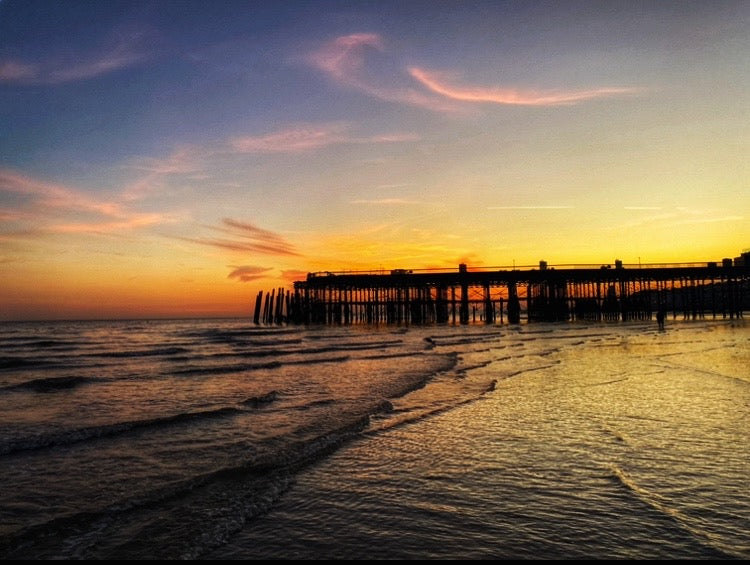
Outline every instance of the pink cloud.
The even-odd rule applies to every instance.
[[[192,173],[200,170],[201,161],[206,157],[206,151],[196,147],[186,145],[177,148],[165,158],[149,158],[140,160],[142,161],[131,166],[136,169],[141,169],[151,173],[160,174],[175,174]]]
[[[354,33],[339,37],[327,43],[317,51],[310,56],[310,60],[315,66],[340,80],[348,81],[364,66],[364,53],[367,48],[383,51],[384,45],[382,37],[375,33]]]
[[[131,165],[131,168],[145,171],[144,175],[125,186],[122,193],[124,201],[132,201],[140,199],[164,186],[164,177],[172,175],[199,173],[202,169],[202,165],[209,152],[200,148],[189,146],[184,146],[178,148],[165,158],[147,158]]]
[[[346,141],[346,137],[343,126],[339,125],[323,124],[318,126],[312,125],[278,131],[264,136],[249,136],[236,138],[230,142],[232,149],[240,153],[265,153],[306,151]]]
[[[102,200],[77,189],[36,179],[8,170],[0,169],[0,192],[12,193],[26,197],[27,202],[19,208],[3,211],[4,215],[13,219],[38,224],[30,231],[35,232],[41,231],[59,233],[100,233],[137,228],[162,222],[165,218],[160,214],[139,213],[128,209],[118,200]],[[71,223],[59,220],[61,216],[81,212],[95,216],[95,221],[80,223]]]
[[[444,74],[428,71],[414,66],[385,76],[375,71],[376,65],[368,65],[368,57],[375,55],[387,56],[385,40],[379,35],[371,33],[358,33],[335,38],[307,57],[308,62],[337,82],[383,100],[423,107],[434,111],[447,112],[456,112],[461,109],[460,102],[479,102],[510,105],[531,105],[542,106],[572,104],[596,98],[635,93],[638,89],[626,87],[604,87],[581,90],[565,90],[559,89],[541,90],[470,86],[451,83]],[[418,88],[413,85],[416,80]]]
[[[13,222],[21,220],[27,220],[33,218],[31,214],[25,211],[6,208],[0,208],[0,221],[9,222]]]
[[[267,273],[273,269],[249,265],[243,266],[229,266],[233,270],[229,273],[228,278],[236,280],[240,282],[250,282],[264,278],[265,278]]]
[[[420,139],[420,135],[409,133],[397,133],[395,134],[387,134],[374,136],[370,138],[364,139],[361,142],[384,143],[393,143],[413,141],[417,141]]]
[[[93,77],[111,72],[124,68],[129,67],[139,62],[144,58],[141,54],[130,52],[112,52],[104,55],[98,59],[64,68],[51,71],[43,78],[43,82],[54,84],[76,81]]]
[[[392,102],[403,103],[427,108],[436,111],[457,111],[457,107],[442,99],[416,91],[408,85],[409,78],[406,74],[394,76],[376,76],[367,66],[366,55],[371,52],[385,53],[385,43],[381,35],[370,33],[357,33],[336,38],[308,56],[307,60],[314,67],[324,72],[335,81],[380,99]],[[394,81],[401,82],[404,86],[390,86]]]
[[[225,218],[220,226],[211,226],[212,230],[221,232],[230,236],[230,238],[180,238],[187,241],[234,252],[238,252],[287,256],[300,256],[294,246],[277,233],[258,227],[253,224]]]
[[[143,47],[148,34],[141,32],[134,32],[119,38],[110,48],[99,53],[87,54],[77,54],[74,60],[71,55],[67,58],[52,59],[35,64],[13,60],[0,61],[0,82],[16,84],[42,84],[53,85],[87,79],[112,72],[135,65],[146,59],[147,55]]]
[[[362,204],[385,205],[410,205],[419,204],[419,202],[406,200],[399,198],[382,198],[384,199],[362,200],[355,200],[350,202],[353,204]]]
[[[38,180],[10,171],[0,169],[0,191],[15,193],[32,197],[38,206],[49,208],[57,208],[93,212],[116,217],[120,212],[120,207],[117,203],[102,201],[65,186]]]
[[[554,105],[573,104],[581,101],[615,95],[630,94],[634,93],[638,89],[621,87],[599,88],[573,91],[553,90],[539,91],[510,89],[495,87],[480,87],[449,84],[446,76],[441,74],[413,67],[408,72],[420,83],[434,92],[453,100],[471,102],[482,102],[511,105]]]
[[[339,37],[329,42],[309,57],[312,64],[336,78],[343,81],[350,81],[355,74],[363,67],[364,59],[364,49],[369,48],[384,51],[384,43],[380,35],[372,33],[358,33]]]
[[[110,233],[153,225],[163,221],[163,217],[159,214],[129,214],[125,219],[118,221],[103,221],[87,223],[64,224],[52,225],[46,229],[56,233]]]
[[[323,123],[321,124],[304,124],[275,132],[262,136],[246,136],[233,139],[229,144],[233,152],[242,153],[292,153],[309,151],[337,144],[397,143],[418,140],[418,135],[407,133],[397,133],[377,135],[368,137],[358,137],[350,135],[347,125],[338,123]]]
[[[20,82],[32,80],[37,76],[38,71],[36,67],[32,65],[21,63],[12,60],[8,60],[0,63],[0,82]]]

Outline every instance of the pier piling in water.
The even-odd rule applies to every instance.
[[[559,265],[551,268],[544,260],[534,268],[469,269],[464,263],[455,270],[395,270],[388,272],[309,273],[305,280],[295,282],[293,292],[279,287],[264,295],[259,291],[255,301],[254,322],[268,324],[389,324],[410,325],[457,323],[464,325],[479,320],[486,324],[532,322],[556,322],[569,320],[608,321],[651,320],[657,311],[671,312],[673,318],[698,319],[706,317],[738,318],[750,309],[750,252],[732,262],[666,265],[624,265],[618,260],[613,268],[609,265]]]

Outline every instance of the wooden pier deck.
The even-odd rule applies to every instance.
[[[541,260],[538,266],[515,268],[470,268],[463,264],[452,270],[393,270],[386,272],[334,272],[309,273],[306,280],[295,282],[293,290],[280,288],[265,294],[261,290],[256,298],[254,321],[259,324],[466,324],[479,322],[489,324],[576,320],[620,321],[655,318],[658,311],[671,318],[741,318],[750,307],[750,253],[745,253],[739,258],[719,262],[661,265],[623,265],[619,260],[613,265],[560,265],[551,267]]]

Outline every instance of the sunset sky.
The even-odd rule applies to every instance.
[[[395,1],[96,1],[0,0],[0,320],[251,315],[257,291],[289,286],[310,271],[512,265],[588,263],[720,261],[750,247],[750,11],[748,1]]]

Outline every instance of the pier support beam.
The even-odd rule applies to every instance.
[[[520,302],[517,291],[516,283],[511,281],[508,285],[508,322],[511,324],[520,324]]]
[[[492,301],[490,285],[485,283],[484,288],[484,320],[486,324],[493,324],[495,320],[494,306]]]
[[[459,267],[459,271],[461,274],[461,295],[460,318],[460,323],[465,325],[469,323],[469,290],[467,278],[467,268],[465,264],[461,264]]]

